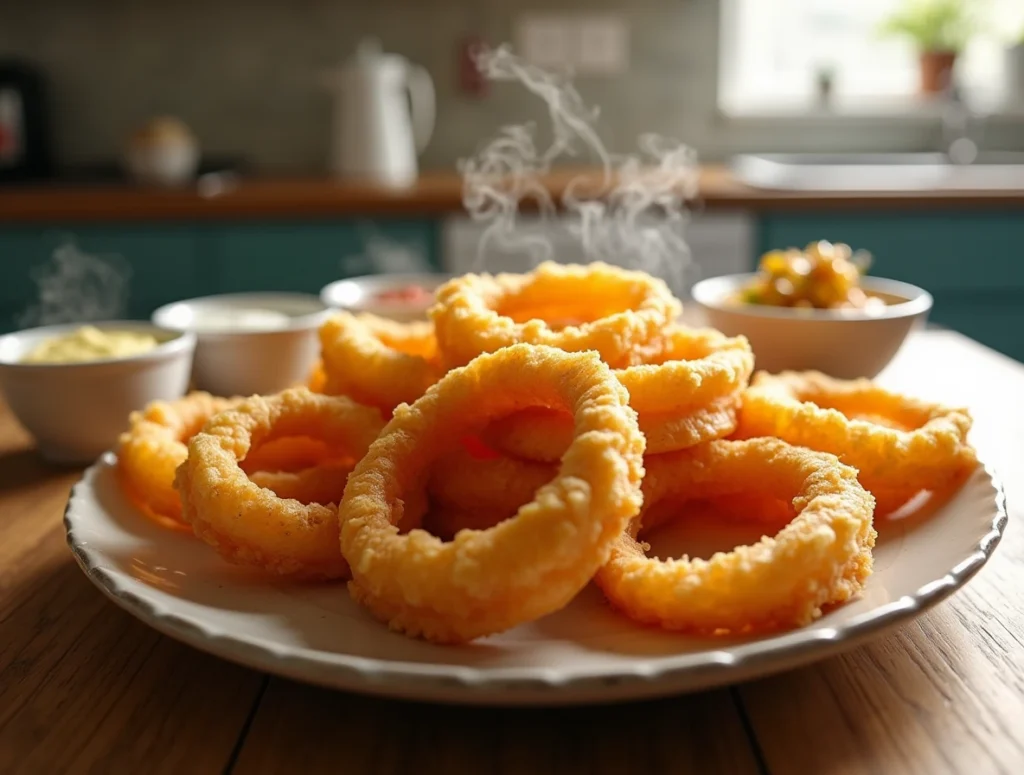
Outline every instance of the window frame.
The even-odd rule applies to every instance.
[[[942,95],[928,96],[918,94],[866,96],[835,95],[828,105],[820,105],[812,98],[766,100],[764,104],[736,98],[741,92],[736,84],[740,23],[738,17],[746,0],[719,0],[717,80],[715,94],[716,113],[720,122],[755,127],[759,126],[806,125],[829,126],[837,124],[862,126],[895,125],[911,127],[931,126],[940,122],[946,108]],[[987,119],[1005,120],[1015,124],[1024,122],[1024,104],[1011,104],[996,96],[967,92],[968,105],[977,116]]]

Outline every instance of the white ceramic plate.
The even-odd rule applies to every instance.
[[[700,639],[639,627],[610,609],[592,586],[565,609],[544,619],[461,648],[434,646],[390,632],[351,602],[344,585],[296,585],[271,581],[256,572],[226,564],[212,550],[187,533],[168,529],[140,514],[121,494],[115,475],[115,457],[108,453],[90,469],[72,492],[65,519],[69,545],[90,579],[116,603],[159,631],[218,656],[268,672],[339,689],[422,700],[500,705],[528,704],[551,705],[635,699],[686,692],[736,682],[801,665],[851,647],[923,612],[964,584],[990,557],[1007,522],[1002,491],[990,472],[980,468],[954,496],[922,506],[904,518],[880,526],[874,573],[860,599],[830,612],[812,626],[782,635],[750,640]],[[748,526],[711,529],[685,525],[653,542],[662,552],[685,547],[694,555],[757,538]]]

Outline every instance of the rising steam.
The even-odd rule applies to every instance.
[[[128,298],[130,267],[117,256],[98,257],[82,252],[72,240],[64,243],[54,251],[50,261],[36,268],[31,275],[38,289],[38,299],[18,318],[18,326],[25,327],[83,322],[94,322],[124,317]]]
[[[360,232],[364,250],[357,254],[344,256],[341,261],[341,271],[346,275],[366,273],[401,274],[406,273],[422,273],[431,271],[427,247],[417,242],[399,241],[382,232],[371,222],[360,223]]]
[[[561,207],[568,217],[570,235],[577,239],[588,259],[643,270],[662,277],[679,293],[691,258],[684,234],[688,218],[686,202],[696,196],[698,173],[695,151],[678,142],[652,134],[640,137],[638,154],[619,156],[608,153],[595,130],[599,110],[586,105],[570,80],[521,62],[507,46],[478,51],[477,65],[483,75],[493,81],[517,82],[546,103],[554,139],[546,149],[538,150],[532,124],[504,127],[474,158],[461,161],[464,206],[475,221],[488,223],[479,243],[476,265],[477,270],[492,269],[498,252],[523,254],[533,263],[556,257],[549,237],[520,216],[520,206],[528,201],[538,208],[542,226]],[[556,160],[566,155],[598,166],[600,172],[571,180],[556,203],[544,181]]]

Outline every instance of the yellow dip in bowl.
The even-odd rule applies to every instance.
[[[160,343],[153,334],[135,331],[102,330],[92,326],[83,326],[71,332],[42,341],[34,347],[22,358],[21,362],[41,364],[74,363],[130,357],[152,350]]]

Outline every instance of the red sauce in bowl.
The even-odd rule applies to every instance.
[[[418,285],[409,285],[378,292],[373,296],[373,300],[378,302],[395,303],[424,303],[432,299],[433,293]]]

